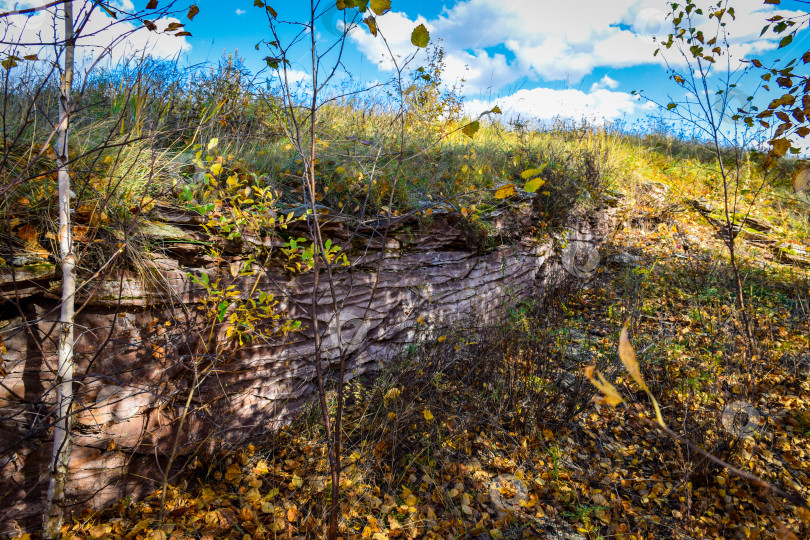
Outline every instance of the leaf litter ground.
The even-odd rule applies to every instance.
[[[713,454],[774,484],[810,496],[810,361],[807,271],[766,260],[756,245],[741,242],[743,272],[758,350],[751,361],[745,361],[742,330],[734,311],[733,289],[721,242],[707,222],[687,205],[636,202],[621,214],[624,224],[603,257],[605,264],[583,289],[561,300],[553,329],[545,328],[541,359],[524,354],[526,341],[536,340],[531,309],[513,311],[505,329],[479,337],[468,328],[448,336],[438,336],[383,371],[375,382],[349,385],[344,439],[340,537],[345,538],[590,538],[809,538],[808,513],[739,479],[618,408],[603,407],[589,399],[594,393],[581,373],[586,366],[598,363],[637,414],[655,417],[646,396],[619,367],[616,353],[620,326],[629,315],[634,322],[631,336],[645,380],[660,403],[668,425]],[[296,423],[247,447],[226,449],[194,460],[168,493],[165,519],[160,520],[160,490],[139,503],[125,500],[102,512],[86,511],[64,527],[65,538],[187,539],[246,538],[321,538],[331,486],[319,415],[311,410]],[[477,367],[494,349],[500,360],[487,372]],[[524,333],[518,346],[510,341],[515,331]]]

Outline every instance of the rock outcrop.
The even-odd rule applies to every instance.
[[[242,442],[286,422],[315,391],[315,348],[312,306],[314,279],[312,272],[295,275],[273,263],[257,276],[238,274],[252,245],[280,245],[279,239],[251,238],[228,244],[225,259],[217,261],[206,255],[207,238],[192,214],[159,207],[140,232],[153,246],[142,269],[100,275],[83,286],[79,293],[75,351],[77,363],[74,444],[69,498],[76,507],[103,505],[126,495],[136,497],[157,485],[177,436],[181,455],[209,446],[215,441]],[[571,216],[568,228],[554,236],[537,232],[529,203],[498,216],[499,226],[488,229],[493,238],[472,234],[460,215],[435,212],[430,224],[404,219],[394,223],[384,241],[380,232],[388,223],[367,224],[354,229],[336,220],[328,223],[326,236],[343,243],[352,265],[336,269],[331,285],[322,275],[318,285],[316,318],[324,333],[320,362],[331,378],[340,357],[336,331],[339,318],[350,377],[372,373],[423,332],[437,332],[468,316],[493,321],[512,303],[546,294],[567,281],[585,278],[598,267],[598,247],[613,227],[610,208]],[[52,264],[33,262],[16,270],[5,268],[0,276],[0,295],[5,299],[1,332],[3,359],[0,372],[0,522],[23,521],[39,513],[46,486],[56,352],[59,283]],[[302,322],[302,329],[270,341],[252,340],[240,348],[224,349],[211,346],[225,339],[222,327],[209,328],[199,308],[206,292],[192,277],[206,274],[212,282],[219,276],[244,296],[274,293],[286,318]],[[194,396],[181,434],[176,428],[191,388]]]

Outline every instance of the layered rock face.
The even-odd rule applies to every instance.
[[[566,281],[588,277],[598,263],[597,249],[613,226],[609,208],[571,216],[567,229],[553,237],[536,232],[530,204],[496,218],[490,231],[499,241],[474,242],[460,215],[435,213],[429,225],[411,219],[352,228],[327,218],[326,237],[343,243],[352,265],[336,268],[331,284],[322,272],[316,289],[313,272],[295,275],[274,263],[256,275],[240,276],[237,270],[250,252],[250,241],[230,244],[222,261],[205,256],[205,238],[191,216],[163,208],[141,229],[155,247],[140,272],[118,271],[96,277],[81,288],[76,319],[76,403],[69,497],[75,508],[103,505],[125,496],[137,497],[159,485],[175,442],[182,457],[218,442],[242,443],[285,422],[315,393],[314,315],[323,336],[320,358],[327,376],[334,378],[339,358],[338,320],[350,378],[373,372],[425,332],[439,332],[467,317],[493,322],[514,302],[541,297]],[[51,450],[56,353],[59,281],[45,263],[2,273],[0,283],[5,300],[1,333],[3,347],[0,395],[0,523],[30,520],[41,511]],[[250,340],[242,347],[216,347],[225,341],[224,326],[210,327],[199,308],[207,293],[196,280],[203,274],[233,286],[244,296],[274,293],[285,318],[300,321],[302,329],[273,340]],[[177,428],[191,390],[191,403],[182,431]],[[265,245],[278,240],[254,238]],[[313,315],[313,291],[318,305]]]

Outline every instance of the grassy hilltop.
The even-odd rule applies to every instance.
[[[318,205],[352,223],[414,213],[427,220],[438,209],[455,212],[486,233],[493,213],[522,199],[527,169],[543,180],[535,199],[538,235],[561,226],[568,209],[610,200],[619,207],[620,225],[593,279],[541,306],[526,302],[497,327],[463,328],[444,336],[428,335],[365,385],[352,381],[347,390],[340,533],[345,538],[550,538],[554,527],[589,538],[801,538],[810,535],[806,513],[728,472],[637,417],[655,417],[651,405],[617,361],[619,330],[629,316],[641,371],[672,429],[730,464],[810,498],[810,208],[806,196],[792,193],[790,160],[765,172],[751,154],[725,149],[734,166],[730,187],[737,251],[756,350],[746,359],[744,330],[736,314],[734,278],[718,228],[723,221],[723,194],[714,154],[704,145],[662,133],[626,133],[617,129],[562,121],[543,127],[485,116],[471,138],[457,97],[425,79],[398,104],[381,92],[325,103],[316,124]],[[136,269],[154,247],[137,235],[156,207],[175,207],[198,213],[212,232],[228,238],[234,224],[286,237],[272,222],[304,205],[299,154],[283,128],[284,112],[271,92],[256,95],[238,61],[231,59],[209,72],[181,73],[162,64],[142,65],[93,78],[74,120],[73,173],[80,275],[116,268]],[[195,458],[167,492],[168,518],[158,522],[160,491],[143,501],[124,500],[108,510],[84,513],[68,524],[67,538],[314,538],[320,536],[329,499],[329,475],[320,414],[313,408],[296,423],[249,445]],[[26,179],[4,190],[1,255],[9,268],[20,250],[49,262],[57,252],[54,163],[43,123],[7,123],[3,146],[2,183]],[[629,410],[597,404],[582,368],[599,363],[629,403]],[[8,118],[25,118],[26,97],[22,83],[9,101]],[[747,419],[731,404],[749,403],[762,418],[761,429],[746,431]],[[108,268],[102,266],[126,240],[130,248]],[[40,101],[56,106],[47,89]]]

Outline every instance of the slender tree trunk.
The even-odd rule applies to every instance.
[[[74,47],[73,1],[66,1],[64,5],[65,32],[64,67],[60,84],[59,117],[56,146],[58,170],[59,241],[63,280],[56,385],[56,416],[52,457],[50,469],[50,480],[44,516],[44,538],[53,539],[58,538],[63,521],[65,496],[71,447],[70,433],[71,429],[70,409],[73,399],[73,378],[74,370],[73,349],[74,343],[75,287],[76,283],[75,268],[75,258],[73,253],[70,211],[70,179],[68,167],[68,151],[70,96],[73,75]]]

